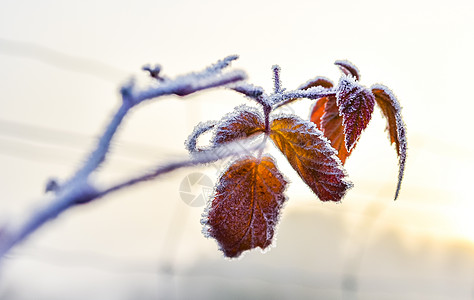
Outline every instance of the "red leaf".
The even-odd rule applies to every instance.
[[[243,105],[242,105],[233,112],[225,116],[217,126],[215,135],[212,143],[216,146],[239,139],[245,138],[256,133],[264,131],[265,127],[262,116],[256,109]]]
[[[315,101],[314,105],[312,107],[310,115],[310,121],[316,124],[318,128],[319,129],[324,132],[322,125],[322,117],[323,117],[325,113],[326,103],[328,102],[329,98],[330,97],[324,97]]]
[[[267,155],[259,159],[252,157],[247,157],[234,162],[220,177],[208,214],[205,220],[207,227],[205,228],[211,237],[215,238],[219,244],[226,257],[237,257],[244,251],[259,247],[264,250],[272,243],[275,227],[278,222],[281,207],[286,200],[283,193],[287,183],[283,176],[278,170],[272,158]]]
[[[333,87],[333,83],[328,79],[324,77],[317,77],[315,78],[310,80],[299,87],[299,89],[305,90],[310,88],[312,87],[316,87],[320,86],[326,88],[331,88]]]
[[[375,102],[374,95],[369,90],[358,83],[351,77],[343,76],[339,83],[336,96],[337,99],[336,103],[339,109],[339,113],[343,118],[342,122],[344,127],[344,131],[346,148],[349,152],[354,147],[359,138],[361,133],[367,126],[371,118]]]
[[[275,144],[286,157],[292,166],[304,181],[322,201],[340,201],[352,184],[345,179],[346,175],[340,160],[336,157],[336,153],[322,133],[318,130],[313,123],[294,117],[281,117],[273,120],[271,127],[271,132],[270,136]]]
[[[355,146],[348,152],[345,143],[344,127],[342,123],[343,119],[339,114],[339,110],[336,103],[336,96],[330,96],[319,99],[314,105],[310,116],[310,120],[317,125],[318,129],[320,129],[329,140],[331,142],[331,146],[337,151],[337,154],[343,165],[351,153]]]
[[[336,104],[336,100],[335,96],[329,96],[318,99],[311,109],[310,119],[324,134],[330,141],[332,146],[337,152],[337,154],[343,165],[345,163],[346,159],[350,154],[352,150],[348,152],[344,141],[344,128],[342,124],[342,118],[339,114],[339,110]],[[322,77],[317,77],[317,78],[309,81],[301,87],[305,89],[312,87],[322,86],[330,89],[333,85],[329,80]]]
[[[389,133],[390,142],[396,144],[396,148],[399,159],[399,175],[397,188],[395,196],[395,201],[397,198],[399,193],[404,172],[406,157],[407,146],[406,133],[406,127],[401,115],[401,107],[398,101],[390,89],[382,85],[373,85],[371,88],[378,106],[381,108],[383,114],[387,119],[387,125],[386,129]]]
[[[350,62],[346,60],[339,60],[335,62],[335,65],[339,66],[340,70],[346,75],[350,75],[354,77],[356,80],[360,80],[360,74],[358,69],[355,65]]]

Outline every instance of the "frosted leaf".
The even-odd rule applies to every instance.
[[[346,60],[337,60],[336,62],[335,60],[335,65],[339,66],[340,69],[345,75],[352,76],[357,80],[360,80],[360,73],[358,69],[355,65],[350,62]]]
[[[197,140],[199,136],[212,129],[216,125],[217,121],[208,121],[206,122],[202,122],[195,126],[193,132],[190,134],[185,142],[185,148],[191,153],[198,151],[197,146]]]
[[[280,116],[272,121],[270,136],[276,146],[287,158],[291,165],[303,180],[313,191],[318,196],[321,201],[340,201],[348,190],[352,185],[346,178],[347,176],[339,159],[336,155],[336,151],[332,148],[329,142],[320,131],[316,128],[314,123],[303,120],[296,116]]]
[[[336,103],[336,96],[330,96],[319,99],[313,106],[310,116],[311,122],[315,123],[318,128],[322,131],[325,137],[329,139],[332,147],[337,151],[337,154],[343,165],[349,156],[355,147],[354,145],[349,152],[346,147],[345,140],[344,127],[342,122],[343,118],[339,114],[339,110]]]
[[[262,114],[257,109],[244,105],[235,108],[235,110],[223,117],[223,119],[217,124],[215,134],[211,143],[215,146],[234,141],[246,138],[254,134],[265,130],[264,120]]]
[[[339,82],[336,95],[337,101],[336,103],[339,109],[339,113],[343,118],[344,131],[346,148],[349,152],[354,146],[358,140],[362,131],[366,128],[371,118],[375,102],[374,96],[371,91],[361,85],[351,76],[343,76]]]
[[[277,168],[273,159],[267,155],[260,159],[253,157],[245,157],[234,162],[229,167],[220,177],[212,200],[209,204],[208,213],[203,215],[203,232],[205,236],[215,238],[225,255],[232,258],[237,257],[243,252],[258,247],[264,249],[271,245],[276,226],[279,220],[280,210],[287,199],[284,194],[287,182]]]
[[[336,103],[336,99],[335,95],[330,95],[316,100],[312,107],[310,115],[310,121],[316,124],[317,128],[322,131],[326,138],[328,138],[332,146],[337,152],[337,154],[343,165],[346,159],[350,154],[351,151],[347,151],[344,139],[345,137],[344,132],[344,128],[342,124],[342,116],[339,115],[339,110]],[[329,79],[322,77],[317,77],[311,80],[310,80],[301,86],[302,89],[308,89],[308,88],[321,86],[327,88],[332,88],[333,84]]]
[[[396,144],[396,148],[399,159],[399,169],[398,182],[395,197],[395,201],[399,194],[404,173],[406,158],[407,147],[406,126],[402,118],[401,111],[401,107],[397,99],[391,90],[387,87],[381,84],[377,84],[370,87],[375,97],[376,102],[382,111],[383,116],[387,118],[387,125],[386,129],[389,134],[390,142]]]

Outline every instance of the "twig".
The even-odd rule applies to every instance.
[[[22,223],[17,225],[7,224],[0,229],[0,259],[4,256],[10,249],[30,235],[48,221],[53,219],[66,210],[78,204],[83,204],[102,197],[110,193],[159,176],[180,168],[208,163],[220,158],[227,157],[249,151],[249,149],[231,150],[228,145],[225,152],[219,154],[216,148],[198,153],[190,158],[183,159],[157,167],[151,172],[145,172],[141,175],[103,189],[94,186],[89,179],[90,175],[105,161],[109,150],[111,141],[128,112],[137,105],[147,100],[171,94],[183,96],[206,89],[223,86],[243,80],[247,77],[243,71],[236,70],[225,73],[221,72],[238,56],[230,56],[200,72],[187,74],[173,79],[165,79],[158,81],[156,85],[141,89],[137,89],[132,81],[122,87],[121,91],[122,97],[122,104],[118,109],[93,150],[80,168],[63,184],[56,184],[54,189],[46,189],[51,192],[39,203],[47,203],[37,209]]]
[[[225,144],[221,146],[213,148],[209,150],[202,150],[192,154],[191,158],[183,159],[160,166],[158,166],[153,170],[133,178],[128,179],[120,183],[113,185],[98,192],[96,198],[102,197],[108,194],[144,181],[148,181],[167,173],[182,168],[205,164],[213,162],[219,159],[224,159],[232,156],[236,156],[248,153],[263,148],[265,144],[261,143],[256,145],[248,143],[244,141],[238,141]]]
[[[285,91],[281,93],[271,95],[270,99],[273,104],[273,109],[275,109],[288,104],[294,101],[302,98],[313,99],[317,99],[328,96],[335,95],[336,93],[334,90],[321,87],[313,87],[306,90]]]
[[[274,65],[272,66],[273,74],[274,90],[274,94],[277,94],[282,92],[281,86],[280,73],[281,70],[279,66],[278,65]]]

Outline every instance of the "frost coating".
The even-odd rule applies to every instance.
[[[197,146],[197,140],[199,136],[212,129],[216,125],[217,121],[209,121],[205,122],[202,122],[195,126],[195,127],[192,133],[190,134],[185,142],[185,148],[191,153],[198,151]]]
[[[280,74],[281,69],[279,65],[274,65],[272,66],[273,74],[274,90],[274,94],[277,94],[282,92]]]
[[[207,212],[203,214],[203,233],[208,237],[212,237],[216,239],[221,249],[227,257],[234,258],[239,256],[243,252],[258,247],[264,249],[271,245],[282,206],[287,199],[284,193],[287,183],[284,177],[278,170],[272,157],[266,156],[259,158],[248,156],[233,162],[220,177],[214,193],[213,199],[209,203]]]
[[[344,162],[354,148],[362,131],[368,126],[376,100],[389,120],[389,129],[392,142],[396,142],[400,160],[400,171],[396,197],[399,191],[405,162],[406,136],[404,124],[401,118],[399,104],[388,89],[377,86],[371,91],[357,82],[360,77],[358,69],[348,61],[335,61],[344,74],[335,89],[331,81],[323,77],[317,77],[300,86],[298,90],[288,91],[282,88],[280,80],[280,67],[273,66],[274,92],[267,96],[262,88],[247,84],[233,84],[231,88],[255,100],[263,106],[264,115],[258,110],[242,105],[226,116],[216,126],[215,136],[212,141],[212,147],[248,141],[248,137],[260,132],[264,132],[263,143],[269,138],[286,157],[291,165],[302,179],[322,201],[332,201],[339,202],[353,185],[347,179],[347,174],[343,167]],[[237,257],[244,251],[257,247],[265,250],[273,238],[275,225],[278,220],[281,205],[271,204],[278,195],[273,188],[280,185],[267,178],[278,178],[279,173],[272,160],[271,167],[260,168],[265,164],[266,157],[260,158],[263,152],[259,151],[258,158],[250,156],[242,158],[231,163],[220,177],[214,192],[214,197],[203,214],[202,224],[204,236],[215,238],[226,257]],[[305,121],[294,115],[275,115],[274,110],[299,98],[318,99],[312,109],[311,122]]]
[[[340,201],[353,185],[346,179],[347,175],[337,154],[321,131],[317,129],[314,123],[303,120],[295,116],[280,116],[272,121],[270,136],[276,146],[287,158],[289,162],[303,180],[313,191],[321,201]]]
[[[239,57],[234,55],[225,58],[199,72],[193,72],[179,76],[173,79],[165,78],[164,77],[153,86],[151,86],[145,89],[138,89],[132,83],[127,89],[127,98],[135,105],[149,99],[165,95],[169,95],[173,94],[181,96],[185,96],[204,89],[232,84],[246,79],[246,75],[245,72],[238,70],[231,71],[224,73],[221,71],[230,64],[234,60]]]
[[[230,85],[229,88],[234,90],[247,96],[253,99],[256,99],[264,94],[264,92],[263,88],[244,82],[241,82],[241,83]]]
[[[229,55],[223,59],[218,61],[214,64],[205,69],[205,71],[203,72],[210,74],[222,71],[222,70],[230,65],[232,61],[236,60],[240,57],[237,55]]]
[[[217,124],[215,134],[212,140],[212,145],[217,146],[232,141],[244,139],[256,133],[264,131],[265,128],[263,115],[257,109],[244,105],[242,105],[235,108],[233,112],[229,113],[223,117],[221,121]]]
[[[311,109],[310,118],[309,116],[310,121],[316,124],[317,128],[323,132],[326,138],[328,138],[332,146],[337,152],[337,154],[343,165],[354,148],[347,152],[345,141],[344,127],[342,123],[342,116],[339,115],[339,109],[336,103],[336,95],[329,95],[316,100]],[[313,87],[321,86],[327,88],[332,88],[333,84],[329,79],[322,77],[317,77],[302,85],[301,88],[306,89]]]
[[[387,125],[386,129],[389,133],[389,137],[392,144],[395,141],[397,153],[399,157],[399,169],[398,182],[395,197],[395,201],[398,197],[401,186],[401,183],[403,178],[406,160],[407,145],[406,130],[406,126],[402,118],[401,111],[402,109],[399,102],[391,90],[386,86],[379,84],[374,84],[371,88],[378,105],[382,111],[382,113],[387,119]]]
[[[331,95],[335,95],[335,91],[332,89],[328,89],[321,86],[315,86],[305,90],[301,90],[285,91],[278,94],[274,94],[269,97],[271,102],[274,107],[279,107],[282,103],[287,105],[286,101],[289,100],[291,101],[302,98],[313,99],[317,99]]]
[[[137,86],[134,80],[130,80],[120,88],[122,103],[112,117],[95,145],[84,159],[82,164],[65,179],[61,180],[61,184],[56,193],[47,196],[47,201],[40,201],[44,203],[20,221],[15,228],[3,235],[0,241],[0,259],[12,248],[30,235],[47,222],[55,218],[60,214],[78,204],[98,199],[109,193],[120,190],[167,173],[178,168],[189,167],[199,164],[202,162],[189,159],[169,162],[165,165],[159,166],[150,172],[148,167],[141,175],[132,176],[125,180],[103,187],[97,187],[91,177],[94,172],[98,170],[107,159],[112,141],[119,127],[132,108],[147,100],[167,95],[186,95],[209,88],[222,86],[240,81],[246,78],[245,72],[237,70],[226,72],[219,71],[237,57],[232,56],[203,71],[196,73],[191,73],[173,78],[161,78],[144,87]],[[149,67],[147,71],[153,76],[159,76],[160,67]],[[204,159],[203,163],[208,162]]]
[[[371,118],[371,117],[375,103],[374,95],[368,89],[357,83],[353,77],[349,76],[343,76],[339,82],[336,95],[337,101],[336,103],[339,109],[339,113],[343,118],[345,141],[346,147],[349,152],[352,149],[359,138],[361,133],[367,126]]]

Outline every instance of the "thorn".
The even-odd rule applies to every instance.
[[[50,178],[47,183],[45,189],[45,193],[52,192],[56,192],[60,187],[60,186],[56,178]]]
[[[161,81],[165,78],[162,78],[159,74],[161,70],[161,65],[158,65],[158,64],[154,66],[153,67],[149,65],[146,65],[142,67],[142,70],[147,71],[151,77]]]

